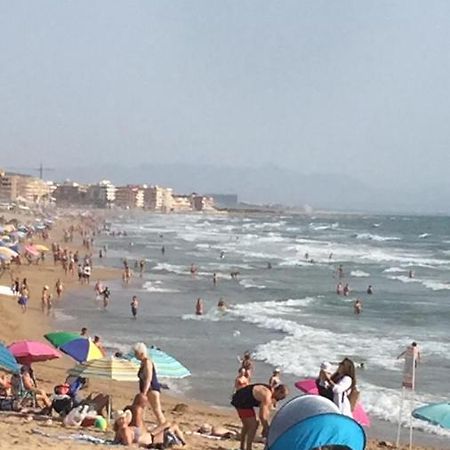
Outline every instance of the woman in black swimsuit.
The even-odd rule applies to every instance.
[[[161,425],[166,422],[164,415],[161,408],[160,395],[161,387],[159,383],[154,365],[150,358],[148,356],[147,346],[143,343],[137,343],[134,347],[134,353],[136,358],[142,362],[138,373],[139,383],[139,389],[140,393],[146,395],[151,406],[152,410],[155,415],[159,425]]]

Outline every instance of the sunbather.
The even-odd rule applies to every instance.
[[[145,448],[165,449],[175,445],[185,445],[184,437],[180,429],[176,424],[166,423],[155,428],[150,433],[139,427],[130,425],[133,419],[132,411],[128,409],[118,414],[114,423],[115,437],[115,442],[119,444],[130,446],[134,445]]]

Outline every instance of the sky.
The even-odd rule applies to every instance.
[[[103,179],[102,164],[131,165],[180,162],[196,165],[281,167],[301,173],[349,175],[370,185],[392,190],[449,185],[450,145],[450,4],[447,0],[415,1],[233,0],[142,0],[0,1],[0,167],[36,168],[40,161],[54,168],[93,164],[99,166],[99,177]]]

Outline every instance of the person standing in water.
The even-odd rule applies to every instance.
[[[130,302],[132,316],[135,321],[137,319],[137,315],[139,303],[137,296],[133,296],[132,299],[131,304]]]
[[[213,273],[213,282],[214,288],[217,284],[217,274],[215,273]]]
[[[362,311],[362,303],[360,299],[357,299],[354,304],[354,314],[356,315],[360,315]]]
[[[161,253],[163,257],[165,254],[165,247],[164,244],[161,248]]]
[[[204,307],[203,300],[200,298],[198,298],[196,304],[196,306],[195,311],[196,315],[203,315],[204,313]]]
[[[368,295],[372,295],[373,294],[373,290],[372,285],[369,285],[367,289],[367,293]]]

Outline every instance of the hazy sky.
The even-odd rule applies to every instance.
[[[408,183],[448,183],[450,159],[450,1],[437,1],[340,1],[189,0],[129,1],[0,0],[0,166],[34,167],[42,159],[47,165],[83,164],[88,161],[125,163],[182,161],[239,165],[272,163],[304,172],[342,172],[386,186]]]

